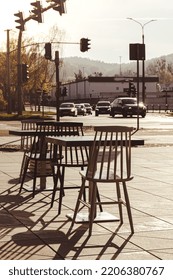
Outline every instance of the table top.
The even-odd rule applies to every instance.
[[[46,136],[46,140],[47,142],[59,145],[66,146],[78,146],[80,142],[81,144],[82,145],[87,146],[91,146],[93,142],[94,138],[94,135],[74,136],[62,136],[58,135],[59,133],[60,132],[50,131],[42,131],[42,132],[34,130],[26,130],[18,129],[16,130],[9,130],[9,134],[11,135],[22,136],[34,136],[39,135]],[[144,140],[142,139],[131,139],[131,145],[133,146],[144,145]],[[56,137],[55,135],[56,133]]]
[[[82,136],[57,136],[59,137],[53,136],[46,136],[46,142],[51,143],[56,145],[67,146],[79,146],[79,143],[82,146],[89,146],[93,143],[94,137],[93,135],[87,136],[89,135],[86,135]]]
[[[61,134],[61,132],[57,131],[52,131],[48,130],[42,131],[30,130],[26,130],[18,129],[16,130],[9,130],[9,134],[11,135],[22,136],[47,136],[45,135],[54,136],[60,136]],[[69,134],[69,132],[66,133]],[[63,133],[65,133],[64,131]],[[73,133],[72,131],[71,133]],[[66,135],[65,137],[67,137]]]
[[[93,142],[94,138],[94,135],[86,135],[82,136],[46,136],[46,142],[51,143],[56,145],[67,146],[91,146]],[[134,146],[140,145],[144,145],[144,140],[140,139],[132,139],[131,141],[131,145]]]
[[[9,134],[11,135],[22,136],[33,136],[42,134],[45,135],[48,133],[44,132],[40,133],[42,132],[36,132],[36,130],[26,130],[18,129],[16,130],[9,130]]]

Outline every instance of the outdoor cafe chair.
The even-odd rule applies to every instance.
[[[35,196],[36,190],[36,179],[45,177],[53,177],[55,180],[54,172],[54,168],[52,168],[52,163],[54,167],[58,159],[59,159],[63,156],[55,152],[53,157],[53,145],[48,145],[45,141],[45,137],[49,135],[53,136],[57,136],[78,135],[82,129],[83,123],[59,122],[50,122],[46,121],[44,122],[38,122],[36,125],[36,131],[31,148],[29,152],[25,154],[25,157],[23,171],[21,174],[21,183],[19,192],[21,192],[23,188],[23,185],[27,176],[33,179],[33,197]]]
[[[24,153],[21,166],[19,177],[19,182],[22,176],[22,173],[24,169],[24,163],[26,158],[25,156],[26,154],[31,148],[34,136],[33,138],[33,136],[23,135],[21,137],[21,145],[20,149],[25,152]],[[21,129],[25,131],[26,130],[36,130],[36,124],[41,121],[37,119],[27,119],[25,120],[21,120]]]
[[[85,207],[87,207],[86,217],[89,224],[89,235],[93,234],[92,233],[93,222],[96,221],[97,215],[97,205],[106,205],[117,204],[120,221],[120,224],[123,224],[123,217],[122,204],[126,207],[131,230],[132,233],[134,233],[133,223],[129,198],[126,183],[133,179],[131,175],[131,134],[134,128],[123,126],[113,126],[103,127],[99,126],[94,128],[95,132],[95,136],[90,155],[88,166],[85,171],[80,171],[82,182],[75,208],[71,226],[71,229],[75,222],[80,216]],[[89,184],[89,193],[87,201],[82,200],[82,196],[85,190],[85,185],[87,181]],[[113,184],[116,191],[115,200],[112,194],[109,198],[110,184]],[[101,195],[101,190],[105,184],[106,190],[106,197]],[[101,201],[97,201],[97,190],[100,193]]]
[[[54,178],[54,187],[52,195],[51,206],[52,208],[54,203],[55,197],[57,190],[59,191],[58,208],[58,216],[61,212],[62,200],[65,195],[65,190],[70,189],[75,189],[80,187],[78,186],[65,186],[64,182],[65,176],[65,169],[68,167],[79,167],[82,169],[88,165],[89,152],[89,148],[85,146],[80,146],[80,147],[73,145],[75,146],[65,147],[59,146],[58,149],[58,153],[63,156],[57,158],[57,161],[53,160],[52,164],[53,168]],[[83,126],[79,126],[79,123],[71,123],[71,129],[74,131],[73,136],[83,136],[84,134],[82,127]],[[85,198],[85,193],[84,195],[84,200]],[[59,181],[59,185],[58,187],[58,183]]]

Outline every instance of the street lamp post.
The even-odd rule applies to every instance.
[[[142,100],[145,104],[145,57],[142,61]],[[140,22],[130,17],[126,18],[135,22],[141,26],[142,30],[142,44],[144,44],[144,27],[148,24],[154,21],[157,21],[154,19],[152,19],[147,22],[143,24]]]

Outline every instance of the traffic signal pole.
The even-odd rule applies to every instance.
[[[55,92],[56,98],[56,120],[59,121],[59,107],[60,103],[59,105],[60,93],[60,88],[59,73],[59,51],[55,51],[55,59],[56,75],[56,94]]]
[[[23,102],[22,85],[22,81],[21,76],[22,78],[21,63],[21,52],[22,36],[22,30],[19,31],[18,41],[17,58],[17,89],[18,105],[18,115],[22,115],[23,107]]]
[[[64,4],[66,0],[56,1],[58,0],[53,0],[51,1],[55,3],[52,3],[48,6],[44,8],[40,5],[40,1],[36,1],[36,3],[39,2],[37,7],[34,2],[30,4],[35,7],[35,9],[31,11],[33,12],[34,10],[34,14],[32,14],[28,17],[25,19],[23,19],[23,15],[22,12],[20,12],[14,15],[19,18],[15,21],[20,24],[18,25],[20,26],[15,27],[19,29],[18,41],[17,56],[17,87],[18,107],[18,115],[22,115],[23,108],[23,104],[22,85],[22,76],[21,65],[22,63],[21,58],[22,38],[22,32],[24,31],[24,27],[25,23],[32,19],[39,21],[37,22],[42,22],[40,18],[42,13],[52,8],[58,11],[59,11],[60,15],[62,15],[62,13],[65,13]],[[57,10],[57,4],[59,8]]]

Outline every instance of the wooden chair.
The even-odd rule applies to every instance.
[[[32,179],[33,179],[33,197],[35,196],[36,188],[36,179],[45,177],[52,176],[51,166],[50,161],[51,163],[51,154],[49,149],[45,142],[45,136],[50,134],[51,132],[51,135],[56,135],[56,122],[48,122],[40,121],[36,123],[36,130],[31,147],[29,151],[25,152],[24,156],[25,158],[22,164],[23,164],[20,180],[21,183],[19,193],[22,191],[24,182],[27,176],[28,177]]]
[[[95,138],[92,147],[89,160],[88,166],[86,171],[81,171],[82,183],[78,198],[77,200],[71,227],[72,228],[75,222],[77,215],[81,216],[80,215],[81,208],[79,207],[83,204],[82,211],[84,207],[88,207],[88,217],[87,217],[89,224],[89,235],[93,234],[92,233],[92,229],[93,223],[97,215],[97,205],[103,205],[118,204],[119,213],[120,219],[121,224],[123,224],[123,218],[122,205],[126,206],[131,232],[134,233],[134,229],[133,224],[131,211],[129,198],[126,183],[134,178],[131,175],[131,134],[134,128],[122,126],[111,126],[109,127],[95,127]],[[108,185],[110,183],[115,183],[115,187],[117,195],[115,201],[111,195],[110,200],[106,201],[96,201],[97,191],[101,189],[104,183],[108,188],[107,197],[109,192]],[[88,202],[82,200],[82,196],[85,190],[85,185],[88,180],[89,184],[89,191]],[[122,189],[124,194],[123,196],[121,195]]]
[[[58,122],[50,122],[47,121],[43,122],[38,122],[36,125],[36,134],[35,134],[31,149],[28,153],[25,154],[25,159],[24,166],[21,178],[21,184],[19,193],[21,191],[26,177],[29,177],[33,179],[33,197],[35,196],[36,188],[36,178],[45,178],[51,176],[55,178],[54,170],[53,165],[55,167],[57,161],[62,157],[62,152],[61,155],[55,152],[53,156],[53,151],[54,147],[52,145],[48,146],[45,141],[45,136],[51,135],[52,136],[76,135],[82,129],[83,123]]]
[[[25,158],[26,153],[28,153],[31,148],[34,137],[32,136],[21,136],[21,147],[20,147],[24,152],[24,153],[21,166],[19,177],[19,182],[21,181],[22,175],[22,174],[24,170],[25,161],[26,157]],[[36,130],[36,124],[41,121],[37,119],[29,119],[25,120],[21,120],[21,129],[24,130]]]
[[[59,191],[58,210],[58,216],[61,212],[62,200],[66,189],[70,189],[79,188],[78,186],[73,187],[71,186],[64,186],[65,171],[66,167],[78,167],[82,169],[86,166],[88,165],[89,151],[88,147],[84,146],[85,147],[79,147],[73,146],[71,147],[56,147],[56,150],[57,148],[59,154],[62,155],[57,161],[53,160],[52,164],[54,172],[54,186],[51,203],[51,207],[53,207],[55,197],[57,190]],[[72,122],[74,123],[69,123],[69,135],[77,136],[84,135],[83,130],[83,124],[79,123],[76,123]],[[66,128],[66,135],[68,135],[67,126]],[[58,179],[59,181],[59,187],[58,184]]]

